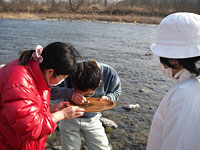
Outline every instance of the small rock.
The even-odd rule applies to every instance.
[[[147,89],[143,88],[138,91],[141,92],[147,93],[148,92]]]
[[[55,146],[60,146],[60,142],[58,141],[57,141],[52,144],[55,148]]]
[[[54,145],[53,150],[61,150],[61,146],[55,146]]]
[[[113,121],[102,117],[100,117],[100,121],[101,121],[103,126],[106,127],[111,127],[115,129],[119,126]]]
[[[136,108],[140,108],[140,105],[138,104],[130,104],[128,105],[123,105],[122,107],[126,109],[130,109],[128,110]]]
[[[154,108],[155,107],[151,106],[148,108],[154,110]]]
[[[6,65],[4,64],[0,64],[0,69]]]
[[[107,133],[111,133],[113,130],[113,128],[111,127],[105,127],[105,132]]]
[[[152,52],[152,51],[149,51],[144,54],[147,56],[154,54]]]
[[[85,146],[81,146],[81,150],[87,150],[89,149]]]

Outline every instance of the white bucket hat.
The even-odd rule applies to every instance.
[[[154,54],[160,56],[160,57],[171,58],[188,58],[193,57],[200,56],[200,15],[194,14],[195,13],[178,12],[180,13],[175,13],[168,16],[163,19],[158,27],[156,39],[156,42],[151,45],[151,49]]]

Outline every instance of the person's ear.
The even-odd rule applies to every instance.
[[[54,69],[45,69],[44,71],[45,75],[49,77],[50,78],[54,77]]]

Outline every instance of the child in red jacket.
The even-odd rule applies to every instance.
[[[64,103],[57,104],[51,108],[52,114],[50,111],[50,87],[58,84],[72,73],[76,67],[76,57],[78,53],[73,47],[64,43],[56,42],[46,46],[43,50],[41,46],[39,46],[34,50],[24,51],[19,58],[10,62],[0,70],[0,150],[7,150],[17,149],[24,150],[44,150],[45,148],[47,135],[51,134],[54,130],[58,121],[65,119],[70,119],[82,116],[84,109],[77,107],[65,107]]]

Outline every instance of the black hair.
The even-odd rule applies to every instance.
[[[166,65],[171,68],[176,69],[177,69],[176,65],[174,65],[170,63],[168,58],[160,57],[160,61],[161,63]]]
[[[27,64],[31,57],[33,52],[35,51],[33,50],[26,50],[18,52],[20,53],[19,62],[20,60],[20,65],[25,66]]]
[[[89,90],[90,89],[94,90],[99,86],[101,78],[101,73],[100,69],[97,64],[93,61],[85,61],[87,62],[82,62],[77,65],[77,69],[75,73],[73,75],[72,73],[72,78],[73,86],[80,91],[85,92]]]
[[[44,48],[42,53],[41,55],[43,58],[43,60],[41,64],[40,65],[41,70],[44,71],[44,69],[54,69],[55,73],[54,75],[69,75],[73,73],[76,69],[76,58],[80,56],[78,52],[72,45],[60,42],[55,42],[48,45]],[[30,59],[34,50],[25,50],[21,55],[19,59],[21,65],[25,66],[28,62]]]
[[[200,60],[200,56],[198,56],[196,57],[186,58],[182,59],[176,59],[182,67],[186,69],[197,76],[200,74],[200,66],[199,62]],[[177,68],[176,65],[173,65],[169,62],[169,58],[160,57],[160,61],[161,63],[166,65],[171,68],[175,69]]]

